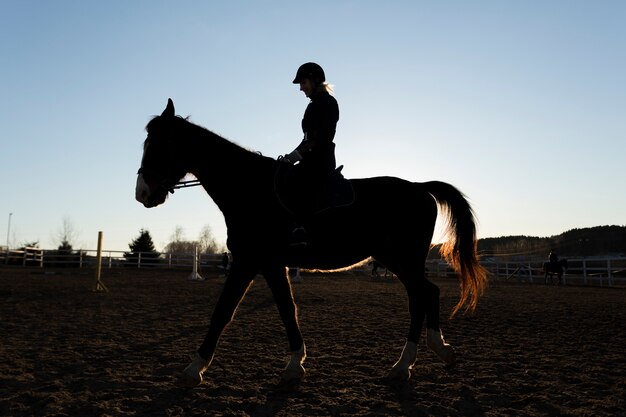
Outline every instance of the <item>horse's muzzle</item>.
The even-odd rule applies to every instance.
[[[159,205],[165,202],[167,195],[167,191],[163,191],[161,187],[152,187],[146,182],[141,173],[137,176],[136,193],[135,197],[137,201],[141,203],[147,208],[151,208]],[[156,188],[156,190],[152,189]]]

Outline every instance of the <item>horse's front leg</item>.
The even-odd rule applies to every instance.
[[[183,370],[180,380],[181,384],[188,387],[193,387],[199,385],[203,379],[203,374],[210,365],[220,337],[224,329],[232,320],[238,305],[243,298],[253,279],[256,273],[253,269],[239,267],[234,262],[230,274],[226,280],[220,296],[213,312],[207,333],[203,342],[191,363]]]
[[[263,272],[274,297],[279,313],[286,329],[291,356],[281,378],[283,382],[288,382],[302,379],[306,373],[303,364],[306,357],[306,350],[298,323],[297,314],[297,309],[293,297],[292,289],[284,267],[276,266],[267,269]]]
[[[404,272],[396,272],[396,274],[405,287],[409,301],[409,309],[411,320],[409,331],[404,348],[398,361],[394,364],[387,377],[391,381],[405,381],[411,378],[411,370],[417,358],[417,348],[422,328],[422,324],[426,315],[426,308],[418,280],[423,280],[423,277],[416,276],[418,272],[414,275]]]

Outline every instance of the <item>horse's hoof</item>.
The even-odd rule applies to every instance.
[[[448,368],[453,368],[456,364],[456,354],[454,349],[452,346],[448,345],[445,350],[444,354],[440,357]]]
[[[436,349],[432,349],[437,356],[443,361],[446,366],[450,368],[455,366],[456,362],[456,354],[454,349],[450,344],[446,344],[442,346],[438,346]]]
[[[198,386],[202,383],[203,379],[201,374],[195,373],[188,373],[186,368],[179,376],[178,381],[178,385],[183,388],[193,388]]]
[[[289,367],[284,370],[281,379],[281,383],[290,383],[296,381],[304,380],[305,372],[304,366],[300,365],[296,367]]]
[[[202,374],[206,371],[209,366],[211,362],[212,358],[207,360],[203,358],[197,353],[191,358],[192,362],[183,370],[179,377],[179,384],[184,387],[191,388],[195,387],[201,384],[203,380]]]
[[[445,363],[447,367],[453,367],[456,363],[456,356],[454,348],[450,344],[446,343],[440,331],[438,331],[431,329],[427,329],[426,345]]]
[[[405,382],[411,379],[411,374],[410,369],[405,369],[398,367],[393,367],[389,372],[385,378],[387,382],[392,384],[400,382]]]

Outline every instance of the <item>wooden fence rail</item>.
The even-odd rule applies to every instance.
[[[571,284],[621,286],[626,285],[626,257],[610,257],[568,258],[568,267],[563,276],[562,284]],[[72,267],[83,268],[96,266],[96,250],[83,250],[66,252],[36,248],[25,248],[18,250],[6,250],[0,252],[0,265],[48,267]],[[135,253],[129,256],[122,251],[109,251],[103,250],[101,260],[101,268],[131,267],[136,268],[193,268],[195,253]],[[545,283],[543,265],[546,259],[516,260],[489,258],[481,262],[490,273],[491,279],[533,283]],[[455,278],[455,273],[448,264],[440,260],[430,260],[425,264],[428,277]],[[200,269],[213,269],[220,270],[222,266],[222,254],[198,254],[198,265]],[[363,272],[369,273],[370,267],[365,265]]]
[[[26,247],[18,250],[7,250],[0,252],[0,265],[5,264],[25,266],[36,266],[43,267],[44,252],[42,249],[31,247]]]

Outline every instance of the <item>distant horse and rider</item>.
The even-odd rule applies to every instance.
[[[370,263],[372,270],[371,268],[371,273],[370,275],[375,278],[380,278],[379,268],[380,269],[384,269],[384,276],[386,279],[389,275],[393,275],[385,266],[375,259],[372,259]]]
[[[549,260],[543,263],[544,280],[545,284],[552,283],[560,285],[562,284],[562,279],[563,275],[567,270],[568,264],[566,259],[559,259],[556,253],[552,249],[549,254]]]
[[[267,157],[239,146],[218,135],[175,114],[174,104],[170,98],[164,112],[148,123],[142,161],[137,178],[136,199],[147,208],[161,205],[187,174],[193,174],[223,213],[228,231],[227,245],[232,257],[230,270],[212,314],[206,335],[191,363],[182,372],[180,382],[186,386],[199,385],[212,360],[221,335],[234,316],[237,308],[258,273],[262,275],[271,290],[287,334],[290,358],[281,378],[283,382],[299,381],[303,376],[306,352],[290,282],[286,273],[287,266],[329,270],[351,266],[373,258],[385,265],[403,285],[407,293],[410,325],[400,358],[392,367],[388,377],[393,380],[407,380],[417,357],[417,347],[425,322],[427,346],[447,365],[455,364],[455,351],[443,338],[439,324],[440,290],[425,276],[425,264],[430,248],[439,208],[447,218],[449,239],[440,249],[442,256],[458,273],[461,297],[451,313],[474,309],[487,284],[486,270],[480,265],[476,249],[476,230],[474,214],[465,196],[450,184],[438,181],[419,183],[392,177],[378,177],[346,180],[354,197],[349,204],[327,208],[301,220],[306,231],[306,246],[291,246],[294,215],[285,204],[277,183],[286,162]]]

